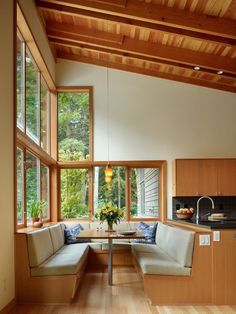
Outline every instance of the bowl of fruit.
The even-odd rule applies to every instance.
[[[194,213],[194,209],[192,208],[181,208],[176,211],[176,215],[178,219],[191,219]]]

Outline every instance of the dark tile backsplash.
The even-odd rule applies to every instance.
[[[236,219],[236,197],[212,197],[213,200],[215,205],[215,209],[213,211],[211,208],[211,201],[208,199],[202,199],[200,202],[200,208],[199,212],[201,217],[206,216],[207,218],[207,214],[212,212],[225,213],[225,214],[228,218],[232,218]],[[175,213],[177,209],[186,207],[188,208],[193,207],[196,215],[196,213],[197,199],[198,201],[199,197],[173,197],[172,199],[173,217],[176,217]]]

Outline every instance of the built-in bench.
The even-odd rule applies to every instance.
[[[199,252],[198,235],[191,231],[169,226],[159,222],[156,233],[156,244],[132,243],[128,240],[114,240],[113,249],[113,261],[115,265],[134,265],[141,274],[144,281],[144,287],[147,295],[153,304],[188,303],[210,303],[211,296],[206,285],[202,285],[210,276],[205,269],[209,260],[209,249],[203,249]],[[75,223],[67,222],[36,230],[32,232],[16,234],[16,280],[17,302],[64,303],[72,300],[83,275],[87,262],[92,268],[100,265],[107,265],[107,252],[108,248],[107,241],[99,240],[90,242],[65,245],[64,228],[73,227]],[[114,227],[121,230],[135,229],[138,224],[124,222]],[[97,222],[80,222],[84,229],[90,228],[94,229],[100,226]]]
[[[198,304],[211,303],[211,290],[208,285],[211,280],[211,275],[209,261],[211,252],[209,247],[203,247],[199,248],[199,235],[192,231],[159,223],[156,234],[156,245],[132,244],[132,250],[134,259],[134,263],[137,269],[140,273],[144,281],[145,292],[153,305],[158,304]]]

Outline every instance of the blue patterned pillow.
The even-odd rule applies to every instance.
[[[141,222],[137,225],[136,229],[141,232],[145,235],[145,239],[135,239],[131,242],[140,243],[155,244],[155,238],[157,226],[157,223],[153,224],[154,225],[149,225],[143,222]]]
[[[84,242],[88,242],[88,240],[84,239],[76,239],[76,236],[79,235],[80,231],[84,230],[84,228],[79,224],[77,224],[77,225],[71,228],[66,229],[64,230],[65,238],[65,243],[68,244],[80,243]]]

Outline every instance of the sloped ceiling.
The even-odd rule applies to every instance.
[[[103,0],[34,0],[42,18],[49,41],[56,58],[61,58],[154,76],[228,91],[236,92],[236,0]]]

